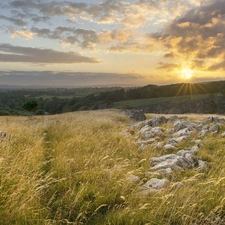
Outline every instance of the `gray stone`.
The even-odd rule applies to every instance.
[[[176,147],[171,144],[167,144],[163,146],[163,149],[166,151],[172,151],[178,149]]]
[[[178,143],[175,138],[170,138],[167,140],[167,144],[170,145],[177,146],[178,144]]]
[[[199,147],[196,145],[192,147],[190,151],[193,155],[194,154],[198,152],[199,151]]]
[[[143,185],[139,188],[140,194],[145,195],[149,194],[149,193],[158,191],[165,187],[167,184],[168,186],[169,180],[165,179],[152,178],[149,180]]]
[[[158,150],[163,148],[164,144],[164,142],[158,142],[154,147],[153,149]]]
[[[155,117],[150,120],[147,121],[147,124],[150,126],[155,127],[163,124],[167,122],[167,121],[166,117],[162,116],[158,117]]]
[[[206,118],[204,118],[205,121],[212,122],[219,122],[219,118],[216,116],[210,116]]]
[[[186,136],[180,136],[180,137],[173,139],[178,143],[183,142],[189,138]]]
[[[161,127],[155,127],[151,129],[151,132],[155,135],[153,136],[164,137],[165,136],[163,132]]]
[[[160,169],[155,172],[158,172],[160,174],[170,174],[174,171],[170,168],[163,168],[165,169]]]
[[[198,165],[200,169],[207,169],[208,167],[206,163],[202,160],[198,160]]]
[[[138,122],[131,125],[131,129],[138,130],[136,129],[140,129],[145,126],[145,122],[143,121],[139,122]]]
[[[189,136],[194,132],[192,131],[188,128],[183,128],[185,129],[180,130],[172,135],[172,137],[178,137],[185,136]]]
[[[219,128],[220,128],[219,124],[216,124],[212,125],[209,129],[209,131],[215,133],[213,132],[218,133],[219,132]]]
[[[151,144],[157,140],[154,138],[150,138],[150,139],[144,141],[142,140],[138,140],[136,143],[139,145],[143,145],[141,144],[146,145],[147,145]]]
[[[184,123],[179,120],[177,121],[175,121],[174,126],[174,132],[178,132],[178,131],[183,129],[187,127]]]
[[[202,129],[202,130],[199,135],[199,137],[204,137],[209,131],[206,129]]]
[[[188,152],[185,152],[181,155],[170,154],[159,157],[154,157],[150,159],[150,165],[153,167],[150,169],[154,170],[158,170],[162,169],[171,168],[172,170],[189,169],[193,168],[197,166],[198,166],[198,159],[189,152],[191,151],[186,151]]]
[[[138,150],[146,150],[148,146],[149,145],[141,144],[138,148]]]
[[[133,110],[129,112],[128,111],[129,117],[131,120],[139,121],[143,121],[146,120],[146,117],[143,111],[144,110]]]
[[[179,150],[177,153],[178,156],[183,156],[184,157],[186,153],[190,153],[190,150],[188,149],[181,149],[183,150]]]
[[[171,116],[168,118],[168,122],[173,122],[177,120],[178,120],[178,116]]]

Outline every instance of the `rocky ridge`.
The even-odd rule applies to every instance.
[[[157,151],[166,153],[160,156],[153,157],[149,159],[149,174],[154,175],[157,175],[138,187],[138,193],[144,195],[148,194],[151,192],[157,192],[166,187],[171,182],[166,177],[174,172],[182,170],[190,170],[196,168],[200,170],[208,169],[207,163],[196,156],[196,153],[199,152],[204,145],[205,139],[207,134],[218,135],[225,137],[225,133],[220,132],[221,125],[225,123],[225,119],[214,116],[207,117],[202,120],[197,120],[193,121],[186,117],[171,116],[169,117],[160,116],[150,119],[132,124],[130,128],[133,134],[136,135],[136,139],[135,143],[140,151],[149,151],[152,149]],[[189,142],[194,144],[190,147],[180,149],[179,145],[183,142]],[[133,175],[129,175],[128,179],[132,182],[140,181],[140,177]],[[181,187],[185,185],[181,182],[172,184],[173,187]]]

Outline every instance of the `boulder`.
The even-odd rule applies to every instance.
[[[158,150],[162,149],[164,145],[164,142],[158,142],[154,147],[153,149]]]
[[[163,169],[170,168],[173,170],[190,169],[195,167],[198,166],[198,159],[189,152],[191,151],[188,151],[184,152],[179,154],[181,155],[170,154],[164,155],[160,157],[154,157],[150,159],[150,165],[153,167],[150,169],[154,170],[158,170]]]
[[[162,116],[158,117],[155,117],[150,120],[147,121],[147,124],[150,126],[155,127],[163,124],[167,122],[167,121],[166,117]]]
[[[136,143],[139,145],[143,145],[141,144],[147,145],[151,144],[157,140],[155,138],[151,138],[147,140],[142,141],[144,140],[138,140]]]
[[[138,121],[142,121],[146,120],[146,117],[143,111],[144,110],[133,110],[129,112],[128,111],[129,118],[132,120]]]
[[[175,138],[177,137],[186,136],[191,136],[189,135],[193,134],[193,130],[192,132],[189,128],[185,128],[181,130],[179,130],[179,131],[174,133],[172,136],[172,137],[176,137]]]
[[[178,143],[186,141],[188,138],[187,136],[181,136],[179,137],[174,139],[176,143]]]
[[[209,131],[210,130],[206,129],[203,128],[199,134],[199,137],[204,137]]]
[[[206,163],[202,160],[198,160],[198,165],[200,169],[207,169],[208,167]]]
[[[145,184],[140,187],[139,188],[139,194],[144,195],[146,195],[152,192],[156,192],[160,190],[166,186],[167,184],[168,186],[169,180],[167,179],[160,179],[156,178],[152,178],[145,183]]]
[[[213,125],[209,128],[209,130],[210,132],[215,133],[219,133],[219,128],[220,128],[219,124],[215,124]]]
[[[193,155],[194,154],[198,152],[199,150],[199,149],[198,145],[196,145],[192,147],[190,151]]]
[[[176,122],[175,120],[174,127],[174,132],[178,132],[178,131],[183,129],[187,127],[184,123],[179,120],[177,120]]]
[[[178,116],[171,116],[168,118],[168,122],[173,122],[177,120],[178,120]]]
[[[173,145],[171,144],[167,144],[163,146],[163,149],[166,151],[172,151],[178,149]]]
[[[167,142],[168,146],[169,145],[177,146],[178,144],[178,143],[175,138],[169,138]]]

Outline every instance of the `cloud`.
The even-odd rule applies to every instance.
[[[23,30],[19,31],[13,29],[9,29],[10,34],[11,33],[10,37],[13,38],[19,37],[23,38],[27,40],[29,40],[33,39],[33,32],[30,31],[26,29],[21,29]]]
[[[17,26],[26,26],[27,23],[23,20],[18,18],[13,18],[2,15],[0,15],[0,19],[8,21],[12,23]]]
[[[208,68],[209,71],[213,71],[220,70],[220,69],[225,71],[225,60],[219,63],[215,64],[214,64],[209,67]]]
[[[76,45],[84,49],[88,48],[93,49],[95,44],[99,42],[98,35],[95,30],[80,29],[72,28],[70,27],[60,26],[56,28],[53,31],[47,28],[40,29],[36,27],[31,28],[31,32],[32,32],[38,36],[41,37],[58,40],[63,43],[68,44]]]
[[[43,71],[0,71],[0,83],[4,85],[19,85],[23,86],[28,85],[37,85],[53,87],[59,86],[61,87],[65,86],[74,87],[78,86],[99,85],[136,85],[138,81],[142,81],[145,79],[141,75],[135,74],[105,73],[101,73],[79,72],[65,72]]]
[[[183,15],[176,18],[171,22],[165,26],[162,32],[155,33],[153,34],[149,34],[149,39],[156,43],[157,46],[160,46],[167,51],[171,51],[175,54],[180,58],[188,61],[199,60],[199,61],[208,59],[208,61],[215,59],[217,60],[223,58],[225,53],[225,25],[224,21],[225,15],[225,0],[216,0],[214,1],[207,1],[203,4],[197,7],[192,8]],[[209,69],[214,69],[214,70],[223,68],[223,63],[216,66],[209,67]],[[204,69],[205,65],[198,62],[198,67]],[[164,57],[168,57],[170,55],[164,55]]]
[[[36,48],[24,47],[13,46],[9,44],[0,44],[0,62],[25,62],[37,64],[50,64],[61,63],[65,64],[78,63],[99,63],[99,60],[95,58],[86,57],[81,55],[81,54],[73,52],[61,52],[49,49],[40,49]]]
[[[40,11],[37,13],[47,17],[52,16],[69,16],[71,20],[75,15],[81,19],[102,24],[120,24],[128,26],[137,27],[145,25],[149,16],[151,17],[156,14],[157,10],[159,11],[163,3],[165,6],[166,0],[156,1],[138,1],[133,3],[128,1],[112,0],[108,0],[96,3],[89,4],[83,3],[75,3],[71,1],[52,2],[38,1],[28,0],[30,1],[20,0],[15,0],[11,2],[10,1],[9,6],[13,8],[19,9],[24,11],[35,10]]]
[[[177,64],[171,63],[159,63],[162,65],[156,68],[156,69],[163,70],[161,69],[166,70],[169,72],[179,68],[181,68],[181,66]]]

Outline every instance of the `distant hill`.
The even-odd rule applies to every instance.
[[[181,83],[165,85],[162,86],[150,84],[142,87],[131,88],[113,87],[103,87],[69,88],[38,88],[34,89],[30,87],[12,86],[4,86],[0,87],[0,115],[19,115],[24,114],[22,107],[24,102],[31,99],[35,99],[38,101],[39,107],[37,114],[56,114],[74,111],[103,109],[108,108],[131,109],[133,108],[142,109],[147,112],[164,113],[187,113],[191,112],[198,113],[221,113],[225,112],[225,81],[215,81],[215,82],[193,83]]]

